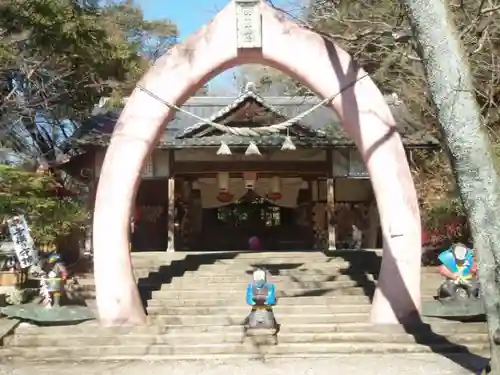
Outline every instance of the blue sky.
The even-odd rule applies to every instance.
[[[136,0],[136,2],[143,10],[145,18],[149,20],[162,19],[170,19],[178,26],[181,40],[195,31],[211,20],[230,0]],[[232,78],[235,71],[226,71],[214,79],[210,84],[228,89],[232,88]],[[303,3],[300,0],[274,0],[275,4],[293,13],[300,8],[297,4]]]

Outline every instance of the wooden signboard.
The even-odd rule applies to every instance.
[[[8,220],[7,223],[17,257],[21,268],[25,268],[29,267],[37,262],[37,256],[34,247],[34,242],[30,234],[28,226],[24,216],[17,216]]]

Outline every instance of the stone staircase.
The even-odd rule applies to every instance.
[[[22,324],[9,336],[4,339],[4,346],[0,350],[0,357],[11,358],[56,360],[187,359],[221,358],[320,357],[334,354],[365,353],[377,354],[390,353],[422,353],[426,352],[483,354],[489,350],[486,323],[464,323],[425,318],[422,324],[404,327],[399,325],[376,325],[369,323],[370,299],[373,293],[380,265],[380,254],[374,251],[344,251],[329,255],[319,252],[283,252],[265,253],[239,252],[211,253],[155,253],[133,254],[134,271],[148,312],[148,325],[141,327],[124,327],[102,328],[94,321],[71,326],[44,327]],[[244,302],[244,292],[252,271],[257,266],[264,267],[272,274],[270,281],[276,284],[279,300],[275,310],[278,321],[282,326],[277,346],[268,337],[251,337],[241,343],[241,322],[249,311]],[[423,268],[423,289],[424,299],[431,299],[441,279],[433,268]],[[92,279],[81,279],[80,292],[90,299],[94,294]]]

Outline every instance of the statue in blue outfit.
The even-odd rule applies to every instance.
[[[251,306],[251,310],[244,322],[244,335],[246,336],[249,330],[262,329],[273,330],[272,334],[275,338],[277,343],[277,335],[279,331],[279,325],[274,317],[273,306],[276,305],[276,293],[274,284],[267,282],[266,270],[258,269],[253,272],[253,281],[247,286],[246,293],[246,301],[247,305]]]
[[[440,299],[453,298],[458,296],[460,292],[465,292],[466,297],[479,297],[479,283],[476,277],[477,271],[477,265],[474,261],[473,254],[473,250],[466,247],[465,245],[459,243],[453,245],[448,249],[444,251],[439,255],[439,259],[442,263],[439,269],[440,274],[446,278],[446,279],[440,287],[438,291],[438,295]]]

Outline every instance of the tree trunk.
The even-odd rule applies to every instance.
[[[481,125],[481,117],[475,97],[467,59],[459,41],[458,35],[444,0],[402,0],[406,7],[418,45],[420,56],[424,64],[431,98],[435,105],[442,132],[449,154],[463,203],[467,212],[479,261],[479,274],[489,327],[492,363],[492,373],[500,375],[500,350],[492,340],[494,332],[499,328],[500,285],[497,284],[500,253],[500,232],[497,226],[500,221],[500,183],[486,129]]]

